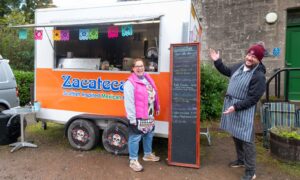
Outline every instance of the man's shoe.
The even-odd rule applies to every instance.
[[[130,168],[137,172],[139,172],[143,170],[143,166],[137,161],[139,160],[130,160]]]
[[[241,167],[245,167],[244,163],[238,160],[234,160],[236,161],[233,161],[229,163],[229,167],[236,168]]]
[[[156,162],[160,160],[160,157],[154,155],[156,154],[152,153],[148,155],[145,155],[143,158],[144,161],[151,161]]]
[[[253,180],[257,177],[256,176],[255,174],[251,175],[245,175],[240,179],[243,180]]]

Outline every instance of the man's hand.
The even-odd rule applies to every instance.
[[[214,49],[210,48],[209,50],[210,52],[210,56],[213,61],[215,61],[219,59],[220,58],[220,54],[218,50],[217,53]]]
[[[235,112],[235,110],[234,106],[230,106],[227,110],[222,113],[224,114],[228,114],[234,112]]]

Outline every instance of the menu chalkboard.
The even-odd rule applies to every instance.
[[[171,63],[170,67],[171,77],[171,105],[170,103],[171,111],[171,121],[169,125],[169,143],[168,164],[174,165],[200,168],[200,102],[200,74],[199,43],[189,43],[187,44],[171,44]]]

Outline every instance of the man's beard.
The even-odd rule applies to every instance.
[[[250,69],[254,69],[252,68],[256,67],[257,64],[247,65],[245,62],[245,66]]]
[[[246,61],[248,60],[245,60],[244,64],[247,68],[252,69],[256,67],[258,65],[259,65],[260,62],[256,64],[254,63],[250,63],[253,65],[247,65]]]

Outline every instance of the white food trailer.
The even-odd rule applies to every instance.
[[[92,7],[72,8],[60,8],[38,9],[35,13],[35,24],[29,25],[15,26],[21,28],[34,27],[37,38],[35,42],[35,100],[41,102],[41,110],[36,114],[39,119],[65,124],[66,134],[72,147],[83,150],[88,150],[95,146],[100,139],[99,130],[104,129],[102,139],[105,149],[114,153],[127,153],[127,123],[123,100],[123,85],[130,74],[130,64],[133,58],[140,57],[144,58],[147,66],[146,70],[151,74],[158,87],[161,104],[161,113],[156,119],[155,135],[161,137],[168,137],[168,126],[171,116],[169,91],[170,93],[170,44],[177,43],[200,42],[201,27],[195,12],[194,6],[190,0],[161,0],[159,1],[141,1],[119,2]]]

